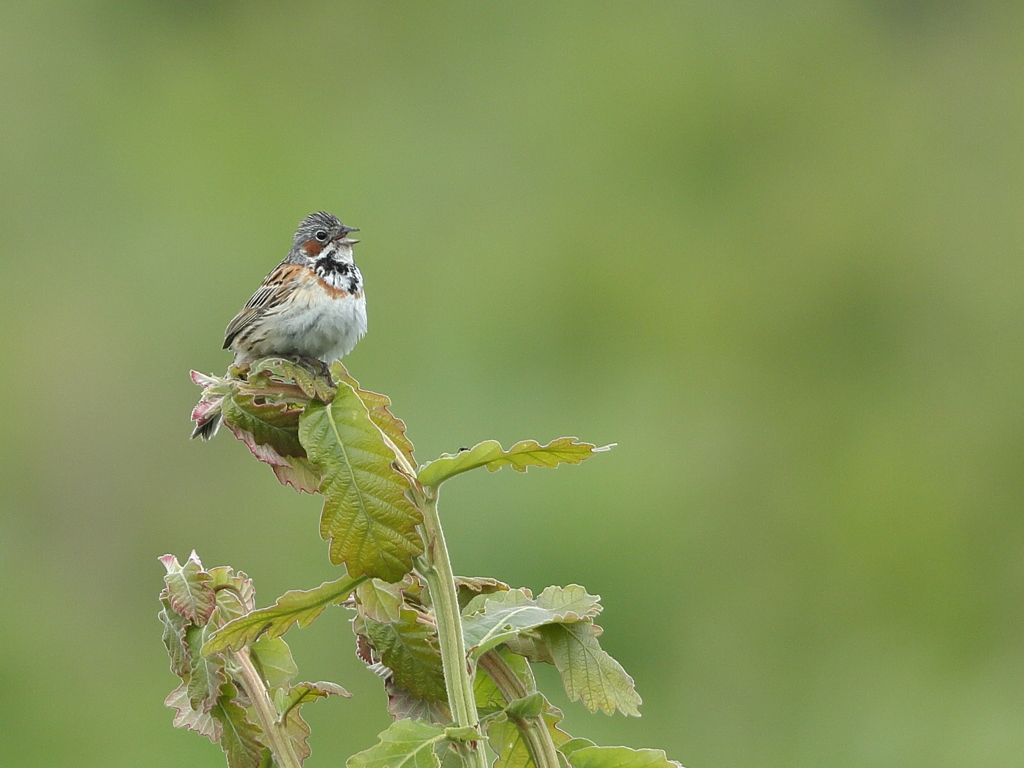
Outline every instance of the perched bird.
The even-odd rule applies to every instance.
[[[287,257],[267,275],[260,287],[226,327],[224,348],[234,351],[234,365],[243,365],[268,356],[297,357],[315,359],[326,365],[349,353],[367,330],[366,304],[361,273],[354,263],[352,246],[359,241],[347,236],[358,229],[343,225],[335,216],[321,211],[307,216],[299,225]],[[198,423],[191,437],[209,440],[216,433],[221,419],[219,413],[204,423]]]

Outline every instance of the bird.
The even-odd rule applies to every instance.
[[[362,276],[354,261],[352,246],[359,241],[348,236],[360,230],[345,225],[332,214],[320,210],[304,218],[297,228],[288,256],[267,275],[258,289],[227,326],[223,347],[234,352],[234,366],[243,366],[270,356],[305,358],[319,361],[324,368],[350,352],[367,331],[366,301]],[[198,421],[191,438],[212,439],[219,427],[221,416],[217,413],[207,420]]]

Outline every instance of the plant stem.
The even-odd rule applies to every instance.
[[[301,763],[296,754],[290,739],[280,726],[276,710],[270,699],[264,682],[254,666],[247,647],[243,647],[233,655],[241,668],[245,688],[253,704],[264,731],[269,747],[278,768],[301,768]]]
[[[535,717],[508,717],[520,732],[530,756],[536,768],[560,768],[558,753],[542,714]],[[495,648],[483,654],[479,660],[479,666],[492,678],[506,702],[511,702],[536,692],[527,688]]]
[[[425,487],[417,494],[424,517],[423,524],[425,551],[421,559],[421,570],[426,580],[437,626],[446,690],[451,711],[458,726],[478,728],[479,724],[472,678],[468,666],[455,581],[437,510],[437,488]],[[467,768],[488,768],[482,741],[467,742],[462,754]]]

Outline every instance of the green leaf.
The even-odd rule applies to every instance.
[[[511,718],[525,719],[539,716],[545,709],[546,699],[540,692],[535,692],[509,703],[506,709],[506,714]]]
[[[349,758],[346,764],[347,768],[439,768],[440,763],[435,751],[435,745],[444,738],[444,732],[442,728],[418,721],[404,719],[397,721],[378,736],[380,740],[378,744]]]
[[[490,746],[498,756],[492,768],[535,768],[535,764],[530,755],[526,737],[520,727],[535,727],[535,720],[526,723],[522,726],[518,726],[509,719],[498,719],[488,729],[488,738]],[[556,747],[570,740],[570,736],[557,727],[562,719],[562,712],[545,701],[539,693],[534,695],[542,699],[542,704],[546,706],[541,718]]]
[[[280,484],[289,485],[296,491],[311,494],[318,492],[322,478],[316,466],[306,458],[290,457],[282,457],[284,464],[271,466]]]
[[[596,637],[600,630],[589,621],[567,624],[551,624],[537,629],[561,675],[566,692],[571,700],[581,700],[590,711],[602,710],[610,715],[616,708],[627,715],[640,716],[638,708],[642,701],[635,690],[633,680],[613,658],[600,648]]]
[[[575,751],[582,748],[596,746],[594,742],[585,738],[574,738],[563,744],[559,745],[558,749],[564,756],[568,757]]]
[[[298,387],[307,398],[329,402],[333,397],[336,390],[323,376],[318,375],[301,363],[282,358],[265,358],[251,364],[248,376],[249,383],[261,388],[265,387],[271,382],[279,382],[293,384]]]
[[[231,683],[225,683],[217,703],[211,711],[211,715],[222,725],[223,731],[220,741],[222,747],[225,751],[229,768],[259,768],[265,747],[261,740],[262,730],[258,725],[250,721],[245,710],[232,701],[239,693]]]
[[[683,768],[678,762],[667,759],[666,753],[662,750],[654,749],[633,749],[622,746],[605,747],[593,746],[586,746],[571,752],[568,756],[569,762],[573,768]]]
[[[340,686],[329,682],[307,683],[298,683],[289,690],[277,689],[274,693],[275,704],[285,731],[291,740],[300,764],[312,753],[308,741],[310,727],[302,717],[300,711],[301,705],[331,695],[339,695],[347,698],[352,696]]]
[[[452,722],[451,712],[446,701],[440,700],[430,700],[417,697],[409,691],[396,685],[392,677],[385,679],[384,688],[388,698],[388,711],[394,720],[406,719],[419,720],[441,726],[445,726]]]
[[[482,659],[474,679],[474,692],[476,704],[479,712],[484,715],[503,710],[508,703],[497,683],[493,680],[487,667]],[[532,670],[527,660],[521,656],[513,654],[505,648],[498,648],[492,652],[499,655],[510,673],[518,680],[519,686],[528,693],[536,692],[536,684]],[[515,681],[505,683],[515,687]]]
[[[257,402],[257,395],[236,392],[223,400],[222,407],[224,422],[250,449],[255,457],[270,464],[281,465],[281,457],[302,457],[306,455],[298,435],[300,411],[285,403]]]
[[[600,596],[590,595],[581,585],[571,584],[565,587],[551,586],[544,589],[536,598],[536,602],[539,607],[553,611],[559,616],[561,622],[570,622],[596,617],[601,611]]]
[[[579,442],[573,437],[565,437],[554,440],[545,447],[532,440],[521,441],[505,452],[497,441],[489,440],[480,443],[469,450],[453,454],[444,454],[439,458],[420,467],[417,478],[425,485],[436,486],[456,475],[480,467],[485,467],[492,472],[509,465],[517,471],[524,472],[531,466],[554,467],[562,463],[578,464],[596,453],[609,450],[613,446],[596,447],[592,444]]]
[[[188,625],[187,619],[172,609],[168,600],[163,600],[164,607],[158,615],[163,625],[163,632],[162,639],[169,654],[171,671],[183,679],[189,674],[189,653],[185,639],[185,630]]]
[[[166,589],[164,595],[174,610],[196,625],[206,625],[215,607],[215,593],[211,586],[211,577],[204,570],[194,550],[183,567],[174,555],[165,555],[159,558],[167,570],[165,577]]]
[[[340,696],[344,698],[351,698],[352,694],[339,685],[329,681],[321,681],[317,682],[303,682],[295,684],[286,690],[282,689],[275,691],[275,701],[280,716],[284,718],[294,709],[304,704],[334,695]]]
[[[200,712],[209,712],[216,703],[220,695],[221,687],[227,680],[223,670],[223,659],[218,655],[202,656],[201,649],[209,633],[207,626],[202,627],[191,625],[186,630],[186,640],[189,649],[190,663],[190,674],[187,684],[189,700],[192,707]]]
[[[343,602],[364,579],[346,575],[338,580],[327,582],[314,589],[306,591],[290,591],[281,596],[273,606],[255,611],[245,616],[230,622],[215,632],[204,647],[203,652],[207,654],[218,652],[228,648],[235,650],[251,643],[263,633],[272,638],[280,636],[297,622],[300,627],[306,627],[329,606]]]
[[[366,616],[378,622],[391,623],[399,620],[402,603],[401,583],[394,584],[385,582],[375,578],[365,582],[356,589],[356,598],[361,612]]]
[[[420,620],[417,613],[411,610],[401,610],[399,621],[391,623],[378,622],[368,618],[363,619],[361,632],[369,639],[378,660],[393,672],[392,681],[396,687],[409,691],[414,697],[432,702],[446,700],[446,693],[441,656],[436,644],[437,640],[436,629]]]
[[[412,568],[412,558],[424,550],[417,528],[423,517],[406,497],[409,481],[393,467],[395,455],[352,387],[342,381],[332,405],[324,405],[316,401],[309,405],[300,420],[300,438],[310,458],[324,476],[319,490],[325,497],[321,523],[321,537],[331,540],[330,556],[333,563],[345,563],[350,574],[375,576],[389,582],[397,581]]]
[[[455,580],[458,593],[460,611],[464,610],[471,600],[480,595],[492,594],[496,592],[510,590],[509,585],[496,579],[485,577],[462,577],[456,576]]]
[[[265,634],[251,644],[250,648],[254,662],[261,675],[271,689],[287,686],[298,672],[289,647],[285,641],[279,637],[272,638]]]
[[[190,704],[186,681],[181,683],[164,701],[165,705],[177,711],[173,721],[173,726],[187,728],[207,737],[210,741],[215,743],[220,740],[222,733],[221,723],[208,712],[201,712],[193,708]]]
[[[413,445],[406,435],[406,426],[404,422],[392,414],[389,409],[392,401],[385,395],[361,389],[357,381],[351,376],[340,362],[336,362],[331,367],[331,371],[336,380],[348,384],[355,392],[366,407],[373,423],[386,435],[405,457],[412,466],[416,465],[413,456]]]
[[[255,608],[255,590],[251,580],[242,572],[235,573],[229,566],[213,567],[208,572],[211,578],[210,585],[215,591],[219,623],[224,623],[249,613]]]
[[[465,643],[471,658],[476,659],[488,650],[517,636],[521,632],[552,623],[578,622],[600,612],[599,597],[590,595],[579,585],[571,585],[565,588],[549,587],[535,600],[531,598],[525,590],[516,589],[476,598],[467,606],[463,623]]]

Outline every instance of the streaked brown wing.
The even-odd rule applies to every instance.
[[[294,289],[294,285],[308,268],[297,264],[283,262],[267,275],[260,287],[227,326],[223,348],[228,349],[236,337],[243,331],[261,318],[270,310],[284,302]]]

